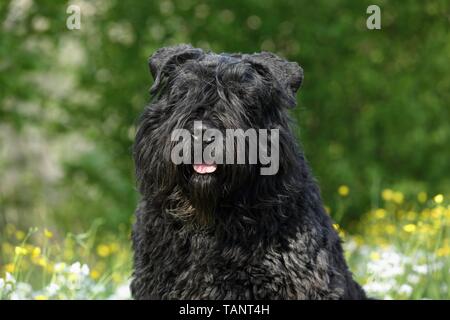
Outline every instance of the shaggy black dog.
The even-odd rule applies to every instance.
[[[331,220],[324,210],[319,189],[291,129],[287,109],[296,106],[296,93],[303,81],[303,72],[297,63],[288,62],[271,53],[239,54],[215,54],[185,45],[159,49],[149,60],[150,69],[155,81],[151,89],[153,100],[142,114],[134,146],[134,157],[139,188],[142,198],[136,212],[136,222],[133,229],[134,271],[131,287],[133,297],[137,299],[365,299],[365,293],[353,279],[345,261],[339,237],[333,228]],[[209,126],[219,130],[256,128],[279,129],[279,169],[276,175],[260,175],[261,164],[219,164],[214,172],[200,175],[190,164],[175,165],[170,156],[174,143],[170,137],[174,129],[183,128],[191,130],[195,120],[201,120]]]

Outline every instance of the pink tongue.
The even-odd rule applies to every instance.
[[[212,173],[212,172],[216,171],[217,167],[217,165],[215,164],[209,164],[211,165],[205,164],[195,164],[194,163],[193,168],[197,173],[202,174]]]

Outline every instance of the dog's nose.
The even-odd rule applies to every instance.
[[[209,144],[215,141],[215,137],[213,136],[207,136],[203,135],[203,141],[207,144]]]
[[[214,136],[206,135],[205,136],[205,132],[209,129],[211,129],[211,127],[203,123],[194,122],[194,128],[192,136],[193,137],[195,141],[202,141],[206,143],[207,144],[214,142],[215,138]]]

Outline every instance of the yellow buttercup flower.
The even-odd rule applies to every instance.
[[[4,267],[5,271],[9,273],[14,273],[15,269],[15,265],[12,263],[8,263],[10,264],[6,264]]]
[[[113,282],[118,283],[120,283],[122,281],[121,276],[117,273],[116,272],[112,274],[112,278]]]
[[[38,300],[48,300],[48,297],[43,295],[38,295],[33,299]]]
[[[379,219],[381,219],[385,217],[386,215],[386,210],[384,209],[378,209],[376,210],[375,211],[375,217]]]
[[[102,257],[106,257],[110,255],[111,251],[109,246],[102,244],[101,244],[97,246],[97,254]]]
[[[94,269],[95,270],[92,270],[90,274],[91,278],[95,280],[99,278],[100,276],[100,272]]]
[[[350,189],[349,188],[347,185],[341,185],[338,189],[338,191],[339,195],[343,197],[347,197],[349,194]]]
[[[53,273],[54,271],[54,265],[50,263],[49,262],[45,268],[45,270],[49,273]]]
[[[408,224],[404,226],[403,225],[403,230],[409,233],[412,233],[416,231],[416,225],[412,224]]]
[[[438,219],[442,216],[444,212],[443,208],[439,206],[439,207],[434,208],[431,212],[431,217],[435,218],[433,219]]]
[[[40,256],[41,254],[41,249],[39,247],[35,247],[32,251],[31,255],[32,255],[33,258],[36,258]]]
[[[391,201],[393,196],[393,192],[394,193],[391,189],[384,189],[382,192],[382,198],[386,201]]]
[[[444,198],[445,197],[441,194],[436,195],[433,199],[436,202],[434,203],[441,204],[443,202]]]
[[[48,265],[48,264],[47,260],[43,257],[41,258],[39,258],[37,262],[37,264],[41,266],[42,267],[46,268]]]
[[[44,236],[49,239],[51,239],[53,237],[53,233],[47,229],[44,229]]]
[[[391,224],[387,225],[386,225],[385,229],[386,233],[390,234],[394,234],[396,230],[395,226]]]
[[[15,248],[15,254],[19,256],[21,255],[25,255],[29,252],[28,251],[27,249],[23,247],[18,246],[16,247]]]
[[[64,263],[57,263],[56,265],[55,263],[54,270],[56,272],[61,272],[65,270],[66,266],[66,264]]]
[[[419,192],[417,196],[417,198],[419,202],[424,203],[427,201],[427,193],[425,192]]]
[[[441,257],[445,256],[449,256],[450,254],[450,246],[446,246],[439,248],[436,252],[437,256]]]
[[[370,255],[370,259],[374,261],[376,261],[380,260],[380,254],[377,252],[372,252]]]
[[[402,204],[404,200],[404,196],[403,193],[399,192],[394,192],[392,196],[392,200],[396,203],[398,204]]]
[[[24,232],[20,230],[19,230],[15,232],[15,235],[16,239],[20,241],[24,239],[26,235],[25,232]]]

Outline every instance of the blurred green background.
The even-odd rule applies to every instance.
[[[450,192],[449,104],[450,80],[449,1],[277,1],[273,0],[227,1],[73,1],[69,2],[17,0],[0,2],[0,230],[8,223],[24,228],[35,225],[55,227],[59,230],[75,232],[85,230],[98,218],[102,218],[107,229],[116,230],[118,226],[128,226],[138,197],[135,187],[131,150],[137,118],[150,98],[148,92],[152,82],[146,60],[156,49],[170,44],[185,43],[219,52],[241,52],[272,51],[300,64],[305,72],[304,84],[298,95],[299,106],[291,112],[300,127],[298,134],[323,192],[324,200],[337,221],[349,228],[368,210],[379,206],[380,191],[387,187],[403,190],[405,197],[414,197],[423,190],[431,194]],[[366,9],[371,3],[381,6],[382,30],[368,30]],[[67,8],[70,3],[81,6],[81,30],[66,29]],[[346,200],[344,212],[335,208],[342,205],[337,191],[344,184],[352,196]]]

